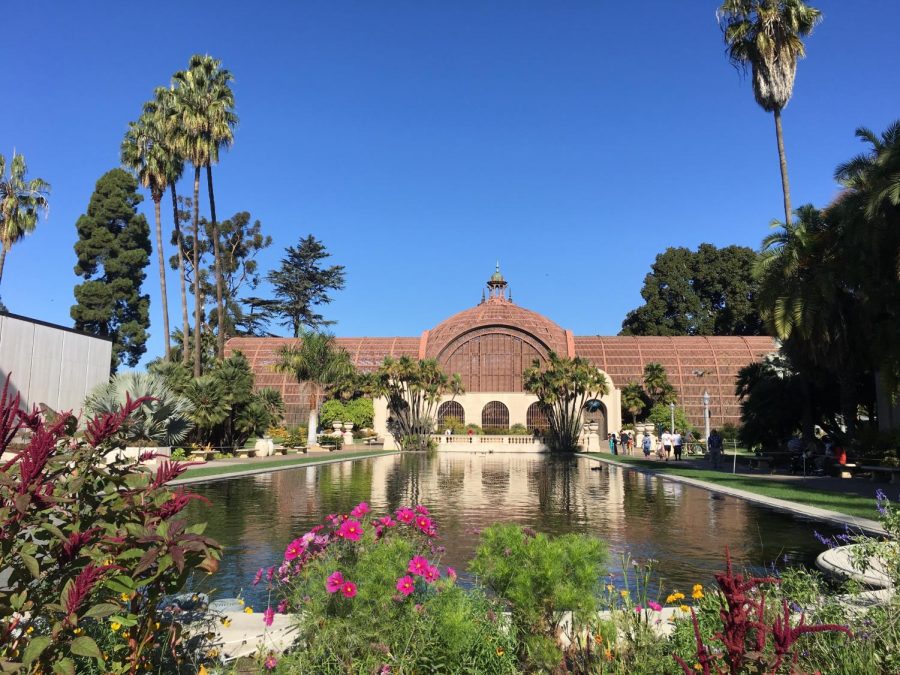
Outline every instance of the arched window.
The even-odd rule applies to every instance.
[[[446,401],[439,406],[437,414],[437,429],[440,434],[445,429],[454,425],[461,426],[465,426],[465,414],[464,409],[460,403],[456,401]]]
[[[598,433],[601,439],[606,437],[608,433],[607,413],[606,406],[600,401],[596,399],[591,399],[584,404],[583,423],[598,423]]]
[[[528,408],[526,414],[526,425],[529,431],[534,432],[543,433],[549,429],[549,421],[546,406],[540,402],[534,402]]]
[[[494,430],[505,430],[509,428],[509,411],[506,405],[498,401],[491,401],[485,405],[482,411],[482,416],[481,426],[485,431]]]

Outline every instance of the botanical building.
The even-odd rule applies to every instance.
[[[498,269],[491,277],[479,303],[452,316],[417,337],[337,337],[337,343],[349,352],[360,371],[374,371],[386,357],[436,358],[446,374],[460,374],[466,393],[440,405],[438,427],[447,415],[483,427],[506,428],[519,422],[533,429],[547,424],[534,396],[523,390],[523,372],[535,359],[546,361],[550,350],[564,356],[586,358],[608,377],[610,393],[589,404],[588,419],[598,422],[601,435],[619,430],[623,422],[620,407],[621,389],[630,382],[640,382],[646,363],[662,363],[679,395],[678,404],[697,427],[703,427],[703,392],[709,391],[711,424],[739,423],[739,403],[734,393],[737,370],[777,349],[770,337],[666,337],[578,336],[546,317],[513,303],[508,285]],[[227,342],[226,352],[243,351],[256,374],[256,386],[280,389],[287,407],[286,421],[289,425],[306,424],[309,400],[307,386],[272,370],[279,348],[292,342],[293,338],[233,338]],[[376,401],[376,430],[386,437],[386,406]]]

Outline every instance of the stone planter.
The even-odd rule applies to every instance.
[[[340,432],[343,425],[344,424],[340,421],[334,421],[332,424],[333,431],[336,432]]]

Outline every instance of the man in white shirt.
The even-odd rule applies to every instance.
[[[665,461],[668,461],[672,448],[672,444],[673,440],[671,435],[668,429],[665,429],[661,437],[661,439],[665,455]]]
[[[674,449],[674,457],[676,461],[680,461],[682,459],[682,455],[683,441],[682,434],[676,430],[672,435],[672,442]]]

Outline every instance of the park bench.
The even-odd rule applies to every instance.
[[[237,457],[256,457],[257,452],[255,447],[246,447],[242,448],[238,448],[234,450],[234,455]]]
[[[190,456],[192,459],[196,459],[204,461],[208,461],[214,458],[215,452],[214,448],[198,448],[190,450]]]
[[[379,445],[383,445],[383,439],[379,439],[378,437],[372,437],[364,439],[363,443],[368,446]]]
[[[889,482],[893,484],[900,483],[900,467],[876,466],[864,465],[859,468],[864,471],[870,472],[870,480],[874,482],[884,476],[888,476]]]

